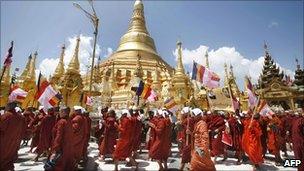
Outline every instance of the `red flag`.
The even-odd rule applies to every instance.
[[[9,49],[5,58],[4,65],[6,67],[10,66],[12,62],[12,58],[13,54],[12,55],[13,45],[13,41],[11,41],[11,47]]]
[[[232,136],[225,131],[223,131],[222,134],[222,140],[221,141],[225,144],[231,146],[232,146]]]

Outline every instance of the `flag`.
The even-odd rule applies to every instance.
[[[240,104],[236,97],[233,95],[233,92],[231,88],[231,87],[230,83],[228,87],[231,95],[232,106],[234,111],[237,111],[235,110],[240,109]]]
[[[12,58],[13,54],[12,55],[13,45],[13,41],[11,41],[11,47],[9,49],[5,58],[4,65],[6,67],[10,66],[12,62]]]
[[[85,104],[89,106],[93,106],[93,98],[90,96],[86,96],[85,100]]]
[[[156,92],[152,89],[150,95],[147,99],[149,102],[153,102],[158,100],[158,97]]]
[[[12,90],[12,91],[9,96],[9,102],[18,101],[18,102],[22,102],[25,98],[27,96],[28,92],[25,91],[17,86],[15,86]]]
[[[178,109],[178,107],[175,101],[174,102],[174,98],[170,97],[172,98],[167,99],[164,103],[165,108],[167,108],[170,112],[175,113]]]
[[[225,144],[231,146],[232,146],[233,141],[232,140],[232,136],[225,131],[222,131],[222,140],[221,141]]]
[[[149,85],[144,85],[144,87],[141,95],[143,99],[147,99],[151,94],[152,89],[151,88]]]
[[[212,88],[216,88],[219,87],[219,83],[220,79],[218,75],[207,68],[195,62],[193,62],[193,68],[192,75],[192,79],[202,83],[205,86],[212,89]]]
[[[55,99],[58,98],[53,96],[56,96],[58,94],[51,85],[47,85],[49,86],[45,87],[43,91],[40,92],[42,92],[38,98],[39,103],[45,107],[45,109],[46,109],[50,108],[54,106],[60,101],[58,101]],[[56,104],[56,100],[57,102]]]
[[[56,94],[56,95],[52,97],[49,101],[49,103],[53,106],[57,105],[62,99],[62,95],[59,93]]]
[[[248,77],[244,78],[246,79],[246,86],[248,97],[248,104],[250,108],[251,109],[252,109],[257,105],[258,101],[256,94],[253,91],[253,87],[249,78]]]
[[[263,116],[272,116],[274,113],[269,106],[266,101],[267,100],[262,100],[260,103],[258,110],[257,110],[260,115]]]
[[[136,85],[132,87],[131,88],[132,91],[135,91],[137,96],[141,96],[142,93],[144,88],[144,82],[141,80],[140,80],[138,85]]]

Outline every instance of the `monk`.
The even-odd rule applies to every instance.
[[[195,123],[193,132],[187,131],[187,132],[191,133],[192,137],[193,141],[192,139],[193,144],[191,150],[192,157],[190,163],[190,170],[195,171],[201,171],[199,170],[206,171],[215,171],[216,169],[214,164],[211,159],[209,152],[209,136],[207,123],[205,121],[207,118],[200,109],[197,108],[192,110],[194,117]]]
[[[158,122],[155,124],[150,122],[149,125],[155,132],[155,140],[151,146],[150,150],[149,151],[149,156],[153,159],[157,160],[157,162],[159,165],[159,170],[162,170],[167,167],[167,163],[163,163],[165,155],[167,155],[163,150],[164,147],[163,147],[167,137],[165,136],[167,136],[165,132],[166,132],[166,122],[163,116],[162,115],[158,115]]]
[[[84,108],[82,112],[84,113],[82,115],[84,120],[86,124],[85,125],[85,140],[84,140],[85,142],[83,148],[83,154],[82,158],[84,159],[84,162],[86,162],[88,158],[87,154],[87,152],[88,154],[87,149],[89,145],[90,136],[91,126],[91,118],[89,116],[89,112],[85,111],[85,110]]]
[[[165,125],[164,134],[165,136],[163,144],[163,151],[162,162],[164,165],[164,169],[168,169],[167,162],[169,155],[170,157],[171,151],[171,143],[172,131],[172,127],[171,129],[172,122],[170,118],[170,113],[164,109],[163,114]]]
[[[26,127],[25,119],[22,115],[17,113],[14,109],[18,106],[15,102],[11,102],[6,105],[5,112],[4,114],[0,116],[0,153],[1,151],[0,158],[0,169],[1,171],[10,170],[14,170],[14,162],[17,160],[18,156],[18,152],[20,145],[22,139],[25,133]]]
[[[50,160],[54,160],[56,156],[60,155],[60,156],[56,162],[56,164],[54,168],[54,171],[63,171],[67,170],[71,171],[76,170],[76,162],[73,149],[74,147],[70,144],[73,143],[73,137],[74,139],[72,124],[70,119],[69,118],[70,108],[68,107],[62,107],[60,110],[59,119],[57,123],[55,124],[53,134],[54,140],[53,138],[51,149],[51,153]]]
[[[32,130],[33,138],[32,137],[31,147],[29,152],[33,152],[31,151],[38,145],[40,137],[41,123],[42,120],[46,114],[43,109],[44,108],[43,106],[39,106],[39,112],[37,112],[34,118],[34,121],[33,119],[29,126]]]
[[[269,118],[265,116],[261,116],[259,121],[261,130],[262,130],[261,140],[262,150],[263,157],[264,157],[267,151],[267,140],[268,138],[267,127],[269,120]]]
[[[279,138],[280,134],[280,130],[279,126],[281,123],[280,119],[274,114],[271,118],[268,124],[267,130],[268,134],[268,139],[267,143],[268,151],[275,156],[275,162],[276,166],[279,166],[282,161],[280,154],[280,142],[283,141]]]
[[[23,114],[24,117],[26,122],[26,131],[25,135],[23,139],[23,143],[22,145],[26,146],[28,145],[28,141],[31,139],[32,135],[32,129],[30,128],[30,124],[34,119],[35,116],[32,110],[34,109],[31,107],[30,107],[26,109]]]
[[[118,169],[118,164],[119,160],[125,160],[128,156],[129,158],[131,163],[137,167],[136,161],[135,160],[132,156],[132,147],[133,139],[130,137],[134,136],[134,128],[135,128],[132,124],[131,116],[129,111],[127,109],[123,109],[125,110],[122,110],[122,114],[118,128],[120,135],[115,149],[113,155],[113,157],[115,165],[115,170],[117,171]]]
[[[151,132],[151,129],[148,124],[145,124],[145,130],[147,131],[146,136],[146,148],[148,151],[153,141],[155,136],[154,137],[154,132]],[[154,120],[155,119],[154,116],[154,111],[148,111],[148,118],[145,119],[145,123],[151,122],[154,123],[153,119]]]
[[[179,134],[180,146],[181,164],[179,169],[181,170],[185,170],[184,169],[185,164],[190,162],[191,158],[191,149],[192,139],[190,135],[185,132],[189,131],[187,132],[191,131],[192,132],[194,128],[194,121],[191,116],[190,112],[191,112],[189,107],[184,107],[181,111],[182,116],[181,117],[181,129]]]
[[[304,157],[304,119],[303,110],[295,113],[296,116],[294,121],[292,125],[292,136],[293,150],[295,155],[295,159],[298,159],[302,161],[298,168],[298,171],[304,171],[304,163],[303,165]],[[301,114],[299,113],[301,112]]]
[[[83,116],[82,115],[82,110],[83,110],[81,106],[74,106],[74,112],[72,115],[73,119],[72,120],[73,134],[74,132],[73,143],[73,149],[75,154],[74,154],[76,159],[76,163],[79,163],[83,156],[83,150],[85,145],[86,137],[86,132],[87,124],[85,121]]]
[[[240,165],[242,160],[243,152],[242,146],[241,144],[242,142],[243,126],[241,122],[240,117],[238,112],[237,110],[235,115],[231,115],[228,121],[231,135],[232,137],[232,146],[235,151],[235,157],[238,159],[236,163],[238,165]]]
[[[131,113],[133,124],[135,126],[134,130],[135,128],[134,136],[133,140],[132,147],[133,156],[135,157],[137,154],[137,150],[141,149],[140,148],[141,142],[142,126],[143,128],[142,124],[141,119],[142,116],[140,116],[139,111],[137,107],[133,107],[133,113]]]
[[[102,141],[99,146],[99,150],[100,160],[104,160],[106,155],[112,155],[114,151],[114,147],[116,144],[116,139],[118,138],[117,123],[115,116],[116,115],[114,110],[110,110],[108,113],[108,116],[103,124],[105,128],[104,131],[104,137]]]
[[[244,150],[244,152],[248,155],[250,160],[254,166],[254,169],[258,169],[259,168],[261,163],[263,163],[262,147],[260,137],[261,139],[262,131],[260,127],[259,122],[259,120],[258,122],[260,116],[259,114],[255,114],[253,118],[249,117],[248,118],[244,120],[244,133],[242,139],[242,146]]]
[[[219,112],[219,113],[215,115],[209,123],[208,127],[211,132],[211,136],[211,155],[214,156],[214,162],[216,162],[217,157],[221,155],[223,155],[223,160],[221,161],[225,161],[227,159],[227,155],[225,150],[225,146],[223,142],[222,141],[222,130],[223,132],[226,128],[224,117],[224,113],[223,112]]]
[[[52,130],[55,124],[56,120],[56,115],[55,117],[53,108],[49,108],[46,115],[44,117],[41,121],[41,123],[40,127],[41,127],[40,131],[39,142],[37,147],[35,151],[37,154],[35,161],[38,161],[39,158],[42,153],[49,155],[49,149],[51,145],[52,137]]]

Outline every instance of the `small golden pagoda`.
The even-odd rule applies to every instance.
[[[8,98],[10,90],[11,77],[10,74],[10,66],[6,68],[4,72],[3,77],[0,83],[0,106],[5,106],[7,104],[8,100]],[[4,68],[4,66],[1,70],[0,75],[2,75]]]
[[[177,101],[177,104],[184,104],[189,98],[190,100],[191,92],[191,83],[189,78],[185,73],[185,72],[182,60],[182,44],[179,40],[177,43],[178,58],[177,59],[177,65],[175,69],[175,72],[172,78],[172,93],[175,100],[176,103]]]
[[[80,74],[80,66],[78,57],[79,51],[80,38],[78,36],[76,45],[73,56],[70,62],[66,71],[60,80],[61,80],[58,84],[58,88],[60,91],[63,97],[63,103],[68,106],[82,105],[81,104],[82,102],[81,95],[83,88],[83,81]],[[59,71],[57,71],[62,73],[62,66],[59,66],[63,64],[60,61],[57,67]],[[56,71],[54,76],[53,74],[53,78],[56,78]]]
[[[58,64],[53,75],[50,80],[50,83],[57,89],[60,87],[57,87],[62,81],[63,76],[65,71],[64,68],[64,61],[65,49],[65,45],[63,44],[61,48],[61,52]]]
[[[136,0],[134,4],[132,17],[129,26],[128,30],[121,38],[117,50],[110,56],[99,64],[100,70],[101,84],[100,88],[101,96],[101,100],[103,104],[110,105],[115,108],[126,107],[133,103],[135,98],[135,92],[131,91],[131,87],[137,82],[136,78],[142,79],[147,84],[152,86],[161,100],[170,97],[170,87],[171,77],[173,73],[173,68],[158,55],[153,38],[152,39],[146,27],[144,13],[144,7],[142,1]],[[145,103],[141,98],[140,103]]]

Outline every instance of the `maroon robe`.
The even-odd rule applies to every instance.
[[[147,146],[148,151],[154,142],[156,138],[156,136],[155,129],[149,128],[150,130],[149,139],[147,145]],[[155,126],[158,121],[158,118],[157,117],[153,117],[149,122],[153,123]]]
[[[73,142],[73,148],[75,157],[77,162],[79,162],[83,156],[83,151],[86,139],[87,126],[87,122],[84,120],[84,116],[83,116],[79,114],[77,115],[75,115],[72,120],[72,124],[74,135]]]
[[[87,155],[87,149],[89,145],[90,136],[91,126],[91,118],[87,115],[83,116],[84,119],[87,124],[85,124],[85,128],[86,126],[85,131],[86,129],[85,134],[85,143],[83,149],[83,157],[85,157],[86,159]]]
[[[295,155],[295,159],[298,159],[302,161],[302,162],[298,168],[298,171],[304,171],[304,163],[303,165],[304,157],[304,118],[303,116],[301,117],[295,117],[295,119],[292,125],[292,136],[293,150]]]
[[[0,170],[14,170],[14,162],[17,160],[18,156],[18,152],[20,145],[22,139],[25,133],[26,127],[26,125],[24,117],[14,111],[12,112],[7,111],[2,115],[0,117],[0,154]]]
[[[32,136],[32,128],[30,127],[30,123],[34,120],[35,116],[33,112],[27,110],[27,111],[24,112],[23,115],[25,119],[26,125],[26,131],[23,139],[26,140],[30,140]]]
[[[51,149],[52,153],[61,153],[61,156],[56,163],[56,165],[54,169],[54,171],[63,171],[67,170],[71,171],[76,170],[75,166],[76,162],[73,149],[74,148],[72,144],[73,142],[73,138],[74,138],[72,125],[70,120],[68,119],[60,119],[55,125],[53,130],[53,134],[54,140],[53,138]]]
[[[32,128],[33,137],[31,143],[31,149],[35,148],[38,145],[40,137],[41,123],[42,120],[45,115],[45,114],[43,111],[41,112],[37,115],[35,117],[30,124],[31,130]]]
[[[123,160],[131,156],[132,152],[132,145],[133,141],[132,136],[134,136],[134,127],[132,124],[132,119],[125,116],[124,115],[121,119],[118,129],[119,129],[119,134],[120,132],[119,138],[117,142],[117,144],[113,154],[113,159],[116,160]]]
[[[182,128],[180,136],[181,144],[180,152],[181,156],[181,161],[182,163],[186,163],[190,162],[191,158],[191,148],[192,140],[193,138],[189,135],[186,134],[186,130],[188,129],[192,132],[194,129],[194,119],[192,117],[188,117],[180,124],[182,124]],[[189,128],[186,127],[190,126],[189,127]],[[188,138],[187,137],[188,135]],[[188,143],[187,141],[188,140]]]
[[[231,137],[232,135],[232,147],[236,152],[235,156],[237,157],[241,154],[243,150],[242,149],[242,142],[243,126],[240,120],[238,122],[238,119],[232,116],[231,116],[228,121],[230,129]]]
[[[105,128],[104,133],[104,137],[100,145],[99,146],[99,151],[100,155],[104,155],[111,154],[114,152],[114,147],[116,144],[116,140],[118,137],[118,133],[116,125],[117,123],[115,117],[112,117],[110,116],[106,118],[104,125]]]
[[[52,136],[52,130],[56,122],[56,117],[53,112],[43,117],[42,121],[41,119],[40,131],[39,142],[37,147],[35,151],[39,154],[43,153],[43,152],[48,150],[51,146]]]
[[[211,144],[212,148],[211,153],[212,156],[216,156],[219,155],[224,154],[224,148],[225,146],[223,142],[222,141],[222,131],[224,131],[226,127],[225,124],[225,119],[218,115],[215,115],[215,117],[213,117],[208,126],[208,127],[213,133],[211,137]],[[215,130],[217,130],[217,133],[215,133]]]
[[[132,146],[132,151],[137,151],[139,148],[141,144],[141,138],[142,126],[142,122],[136,118],[140,115],[137,113],[133,115],[132,118],[133,124],[135,128],[134,129],[135,133],[134,131],[134,136]]]

